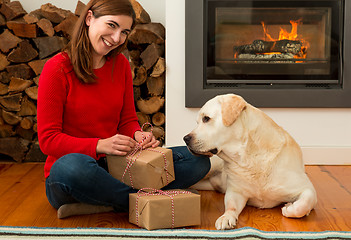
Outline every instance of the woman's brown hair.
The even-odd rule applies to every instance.
[[[93,83],[96,81],[96,77],[93,71],[92,46],[89,39],[88,34],[88,27],[85,22],[89,9],[93,12],[95,18],[107,15],[124,15],[129,16],[133,18],[133,23],[131,29],[133,29],[135,25],[135,13],[131,4],[129,0],[91,0],[86,6],[82,12],[75,26],[72,37],[70,41],[65,50],[70,58],[74,70],[79,80],[85,83]],[[121,45],[108,53],[107,57],[112,57],[122,52],[126,47],[128,38],[122,45]]]

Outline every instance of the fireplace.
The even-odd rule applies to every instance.
[[[258,107],[351,107],[351,28],[346,24],[351,22],[351,3],[344,0],[297,0],[293,1],[279,0],[186,0],[186,107],[200,107],[208,100],[218,94],[233,93],[241,95],[249,102]]]

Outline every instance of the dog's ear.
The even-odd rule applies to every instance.
[[[236,95],[226,95],[222,97],[220,102],[221,104],[222,121],[225,126],[229,126],[233,124],[234,122],[245,108],[246,104],[245,100],[241,97]]]

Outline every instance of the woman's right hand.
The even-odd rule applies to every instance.
[[[96,150],[97,154],[101,154],[118,155],[122,156],[126,155],[133,150],[137,143],[135,140],[129,137],[124,135],[117,134],[109,138],[103,139],[99,139],[97,145]]]

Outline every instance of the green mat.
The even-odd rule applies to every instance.
[[[110,228],[50,228],[28,227],[12,227],[0,226],[0,239],[84,239],[143,239],[147,238],[154,239],[158,238],[167,239],[241,239],[247,240],[266,239],[347,239],[351,239],[351,232],[335,231],[311,232],[271,232],[263,231],[249,227],[225,231],[209,230],[185,229],[174,229],[156,230],[150,231],[142,229],[124,229],[118,228],[114,229]]]

